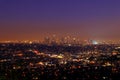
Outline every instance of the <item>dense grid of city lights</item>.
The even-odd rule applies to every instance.
[[[120,0],[0,0],[0,80],[120,80],[120,25],[119,20],[120,22]]]

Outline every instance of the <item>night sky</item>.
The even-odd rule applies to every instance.
[[[107,40],[119,40],[120,38],[120,0],[0,0],[0,40],[39,40],[44,37],[47,36],[54,34],[58,35],[59,37],[69,35],[73,36],[78,37],[81,39],[88,39]]]

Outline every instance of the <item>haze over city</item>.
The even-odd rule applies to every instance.
[[[119,40],[120,38],[120,30],[119,32],[120,26],[119,19],[120,21],[120,4],[119,6],[120,1],[118,0],[86,0],[37,0],[12,0],[0,0],[0,39],[1,41],[8,40],[40,40],[46,36],[49,36],[55,34],[59,37],[65,36],[69,35],[75,37],[79,37],[81,40],[86,39],[108,40]]]
[[[0,0],[0,80],[120,80],[120,21],[120,0]]]

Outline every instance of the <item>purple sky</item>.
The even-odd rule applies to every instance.
[[[57,34],[58,36],[62,36],[69,35],[80,37],[82,39],[87,39],[92,38],[90,39],[110,40],[119,40],[120,38],[120,0],[0,0],[0,40],[27,40],[25,39],[33,40],[35,39],[39,40],[44,36],[48,35]]]

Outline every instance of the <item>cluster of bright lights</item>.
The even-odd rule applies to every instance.
[[[98,42],[94,40],[92,43],[92,44],[97,45],[98,43]]]

